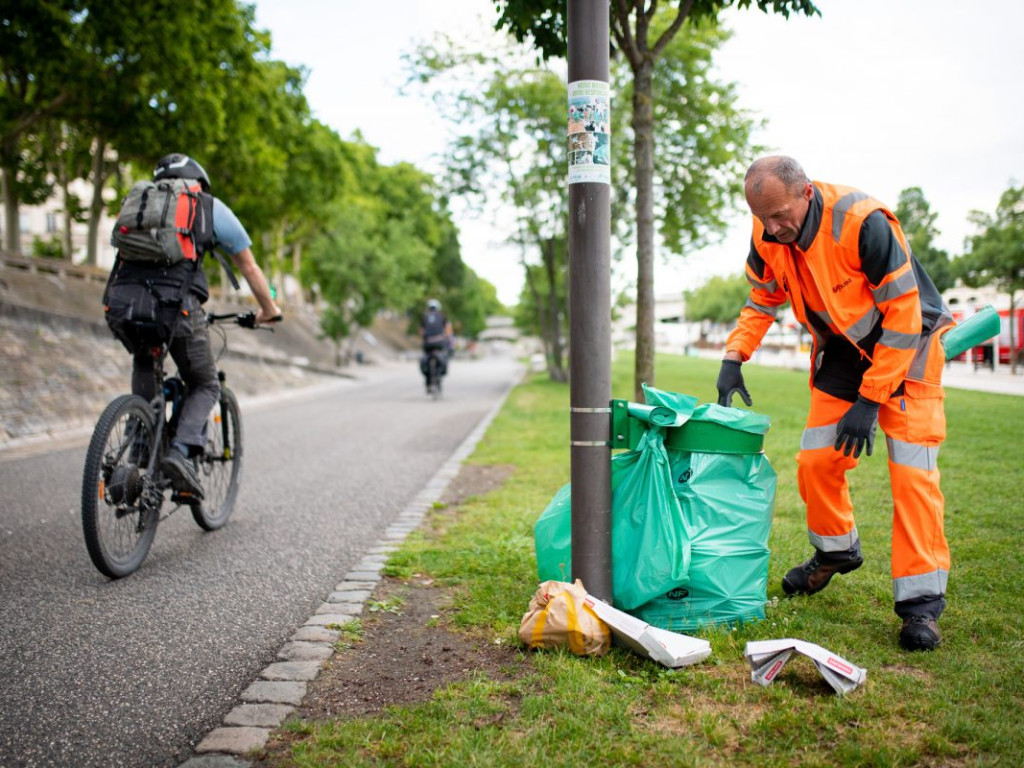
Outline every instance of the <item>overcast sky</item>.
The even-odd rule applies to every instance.
[[[900,190],[918,185],[938,216],[939,246],[956,255],[962,252],[963,239],[973,232],[966,219],[971,208],[993,212],[1003,190],[1024,180],[1024,4],[1018,0],[981,0],[971,5],[960,0],[816,0],[822,17],[785,19],[751,10],[727,12],[723,18],[735,35],[717,54],[718,79],[738,83],[741,105],[769,121],[756,141],[800,160],[811,178],[858,187],[895,207]],[[347,139],[357,130],[379,150],[382,162],[408,161],[434,172],[445,142],[445,130],[423,100],[397,93],[404,80],[401,55],[439,31],[486,40],[494,10],[492,0],[256,0],[257,26],[272,32],[274,57],[311,70],[305,93],[317,117]],[[750,230],[749,215],[738,211],[723,244],[656,268],[658,294],[697,287],[711,275],[741,272]],[[459,215],[464,261],[498,287],[501,300],[515,302],[522,282],[515,252],[503,249],[490,226]],[[629,105],[615,102],[613,85],[613,109],[629,109]]]

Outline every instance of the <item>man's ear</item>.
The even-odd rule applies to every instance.
[[[813,199],[814,195],[813,185],[807,181],[802,192],[802,196],[805,201],[809,202]]]

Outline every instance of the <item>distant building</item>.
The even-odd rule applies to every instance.
[[[35,241],[62,241],[65,216],[63,201],[58,193],[40,206],[19,205],[19,216],[21,257],[33,256]],[[97,258],[99,267],[109,267],[113,265],[115,252],[109,241],[114,219],[104,213],[99,224],[97,240]],[[72,262],[77,263],[84,261],[87,253],[88,222],[71,222]],[[84,206],[90,205],[93,188],[91,184],[79,179],[72,183],[70,192],[78,196]],[[7,224],[0,215],[0,236]]]

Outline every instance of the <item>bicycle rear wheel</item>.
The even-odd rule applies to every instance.
[[[122,395],[110,403],[100,417],[87,450],[82,487],[82,520],[85,543],[92,562],[99,571],[110,578],[119,578],[134,572],[146,558],[155,534],[159,516],[159,498],[147,493],[148,483],[142,471],[149,460],[155,434],[155,420],[150,406],[143,398],[133,395]]]
[[[441,386],[440,363],[436,354],[432,352],[428,362],[429,378],[430,384],[428,388],[434,400],[440,399],[441,393]]]
[[[239,490],[242,474],[243,443],[241,415],[237,400],[232,391],[222,386],[220,401],[213,411],[207,426],[207,442],[203,454],[197,462],[204,493],[202,502],[190,506],[195,522],[205,530],[212,531],[224,526],[233,512]]]

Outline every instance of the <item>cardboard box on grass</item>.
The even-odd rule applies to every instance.
[[[698,663],[710,655],[711,649],[708,641],[660,629],[615,608],[611,605],[588,594],[585,602],[610,629],[615,640],[639,655],[649,658],[669,668],[677,668]]]
[[[866,679],[866,670],[857,666],[843,658],[818,645],[797,639],[788,638],[775,640],[751,641],[747,643],[744,654],[752,668],[751,677],[752,681],[763,686],[770,686],[794,652],[811,658],[820,673],[833,689],[841,695],[853,691]]]

